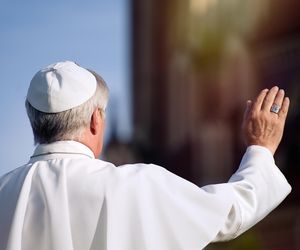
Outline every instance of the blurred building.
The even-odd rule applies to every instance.
[[[209,249],[300,249],[300,243],[296,235],[300,233],[300,215],[298,211],[300,150],[300,134],[298,130],[300,119],[300,70],[300,17],[298,13],[300,2],[296,0],[247,0],[243,1],[235,0],[220,1],[216,0],[191,0],[187,1],[173,0],[146,0],[142,1],[132,0],[132,14],[133,36],[132,42],[133,64],[134,142],[140,156],[143,161],[156,163],[197,184],[202,185],[226,180],[237,167],[244,149],[240,131],[241,123],[246,100],[254,97],[260,89],[276,84],[286,90],[292,101],[285,137],[276,157],[277,163],[293,185],[293,192],[281,207],[244,237],[232,243],[235,248],[229,248],[227,244],[214,245]]]

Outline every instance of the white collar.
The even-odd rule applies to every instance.
[[[94,159],[95,157],[93,153],[90,148],[89,148],[85,145],[76,141],[73,141],[69,140],[67,141],[58,141],[48,144],[39,144],[36,148],[33,155],[32,154],[30,162],[35,161],[40,159],[40,157],[45,158],[53,158],[53,156],[55,156],[54,158],[61,158],[57,156],[61,154],[61,157],[66,157],[66,155],[79,155],[87,157]]]

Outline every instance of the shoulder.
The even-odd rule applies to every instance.
[[[22,166],[12,170],[1,176],[0,177],[0,189],[6,184],[9,182],[14,182],[18,179],[22,178],[26,176],[31,166],[25,165]]]
[[[192,183],[160,166],[153,164],[144,164],[140,163],[138,164],[128,164],[120,166],[115,168],[115,179],[117,185],[126,186],[149,188],[153,191],[163,191],[163,190],[168,192],[172,190],[178,190],[179,192],[183,191],[187,189],[199,192],[199,187]]]
[[[12,197],[16,198],[15,194],[16,195],[19,194],[19,193],[22,188],[24,182],[27,177],[28,173],[30,170],[30,166],[26,165],[25,165],[11,171],[0,177],[0,205],[4,200],[7,204],[10,201],[7,201],[14,198]]]
[[[106,163],[102,161],[101,164],[107,164],[114,167],[107,167],[109,180],[108,182],[115,188],[112,189],[118,189],[120,188],[124,189],[131,188],[135,189],[135,192],[139,190],[139,188],[149,186],[149,187],[158,186],[162,183],[161,179],[164,179],[165,172],[171,173],[164,168],[157,165],[140,163],[134,164],[127,164],[116,167],[114,165],[110,165],[110,163]]]
[[[181,178],[170,172],[166,169],[160,166],[153,164],[148,164],[138,163],[136,164],[127,164],[119,166],[115,168],[116,174],[121,178],[130,179],[135,180],[133,179],[139,180],[143,179],[144,181],[149,180],[147,181],[154,180],[158,180],[166,178]]]
[[[156,178],[160,175],[167,171],[167,170],[159,166],[152,164],[136,163],[138,164],[127,164],[119,166],[115,166],[113,163],[98,159],[86,159],[82,160],[78,160],[71,162],[66,163],[66,165],[71,166],[72,171],[76,171],[77,168],[82,177],[86,175],[88,176],[101,177],[105,178],[105,183],[113,183],[113,185],[117,185],[127,183],[132,183],[146,178],[151,179],[154,177]]]
[[[167,171],[166,169],[157,165],[153,164],[135,163],[137,164],[128,164],[122,165],[117,167],[118,171],[123,174],[139,174],[137,175],[149,174],[154,173]]]

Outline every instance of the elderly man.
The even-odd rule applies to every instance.
[[[228,240],[237,237],[267,215],[272,210],[287,196],[291,189],[285,178],[274,163],[273,156],[281,139],[289,105],[289,100],[282,91],[275,87],[269,90],[263,90],[253,102],[248,101],[244,119],[243,129],[248,147],[244,155],[239,168],[226,183],[207,186],[200,188],[158,166],[141,164],[126,165],[116,168],[113,164],[96,159],[101,155],[104,127],[104,115],[108,97],[108,90],[102,78],[94,72],[83,68],[72,62],[67,61],[53,64],[38,72],[33,78],[29,87],[26,102],[26,108],[37,146],[28,163],[1,177],[0,182],[0,250],[15,250],[76,250],[96,249],[111,250],[196,250],[204,248],[209,242]]]

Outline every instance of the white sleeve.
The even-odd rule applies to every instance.
[[[225,223],[213,241],[223,241],[232,239],[243,233],[262,219],[284,200],[284,198],[291,192],[291,187],[283,175],[275,164],[273,157],[268,149],[260,146],[249,146],[243,158],[239,168],[235,174],[233,174],[228,183],[228,185],[232,186],[235,198]],[[209,190],[214,186],[208,186],[202,188]]]
[[[230,185],[224,184],[213,185],[210,191],[206,191],[176,175],[158,166],[152,165],[136,164],[117,168],[118,178],[109,189],[111,199],[107,200],[108,205],[111,216],[109,220],[112,225],[109,227],[118,230],[117,236],[119,240],[114,242],[114,249],[147,249],[182,250],[182,249],[195,250],[202,249],[213,240],[225,222],[234,200],[233,191]]]
[[[210,185],[201,188],[185,180],[158,166],[139,164],[126,166],[118,168],[118,178],[109,189],[111,199],[107,199],[107,205],[110,209],[110,227],[117,231],[118,240],[114,249],[158,249],[173,250],[186,249],[193,250],[202,249],[212,241],[228,240],[236,237],[262,219],[284,199],[291,189],[285,178],[276,166],[270,152],[265,148],[257,146],[252,146],[247,149],[237,172],[230,179],[228,183]]]

